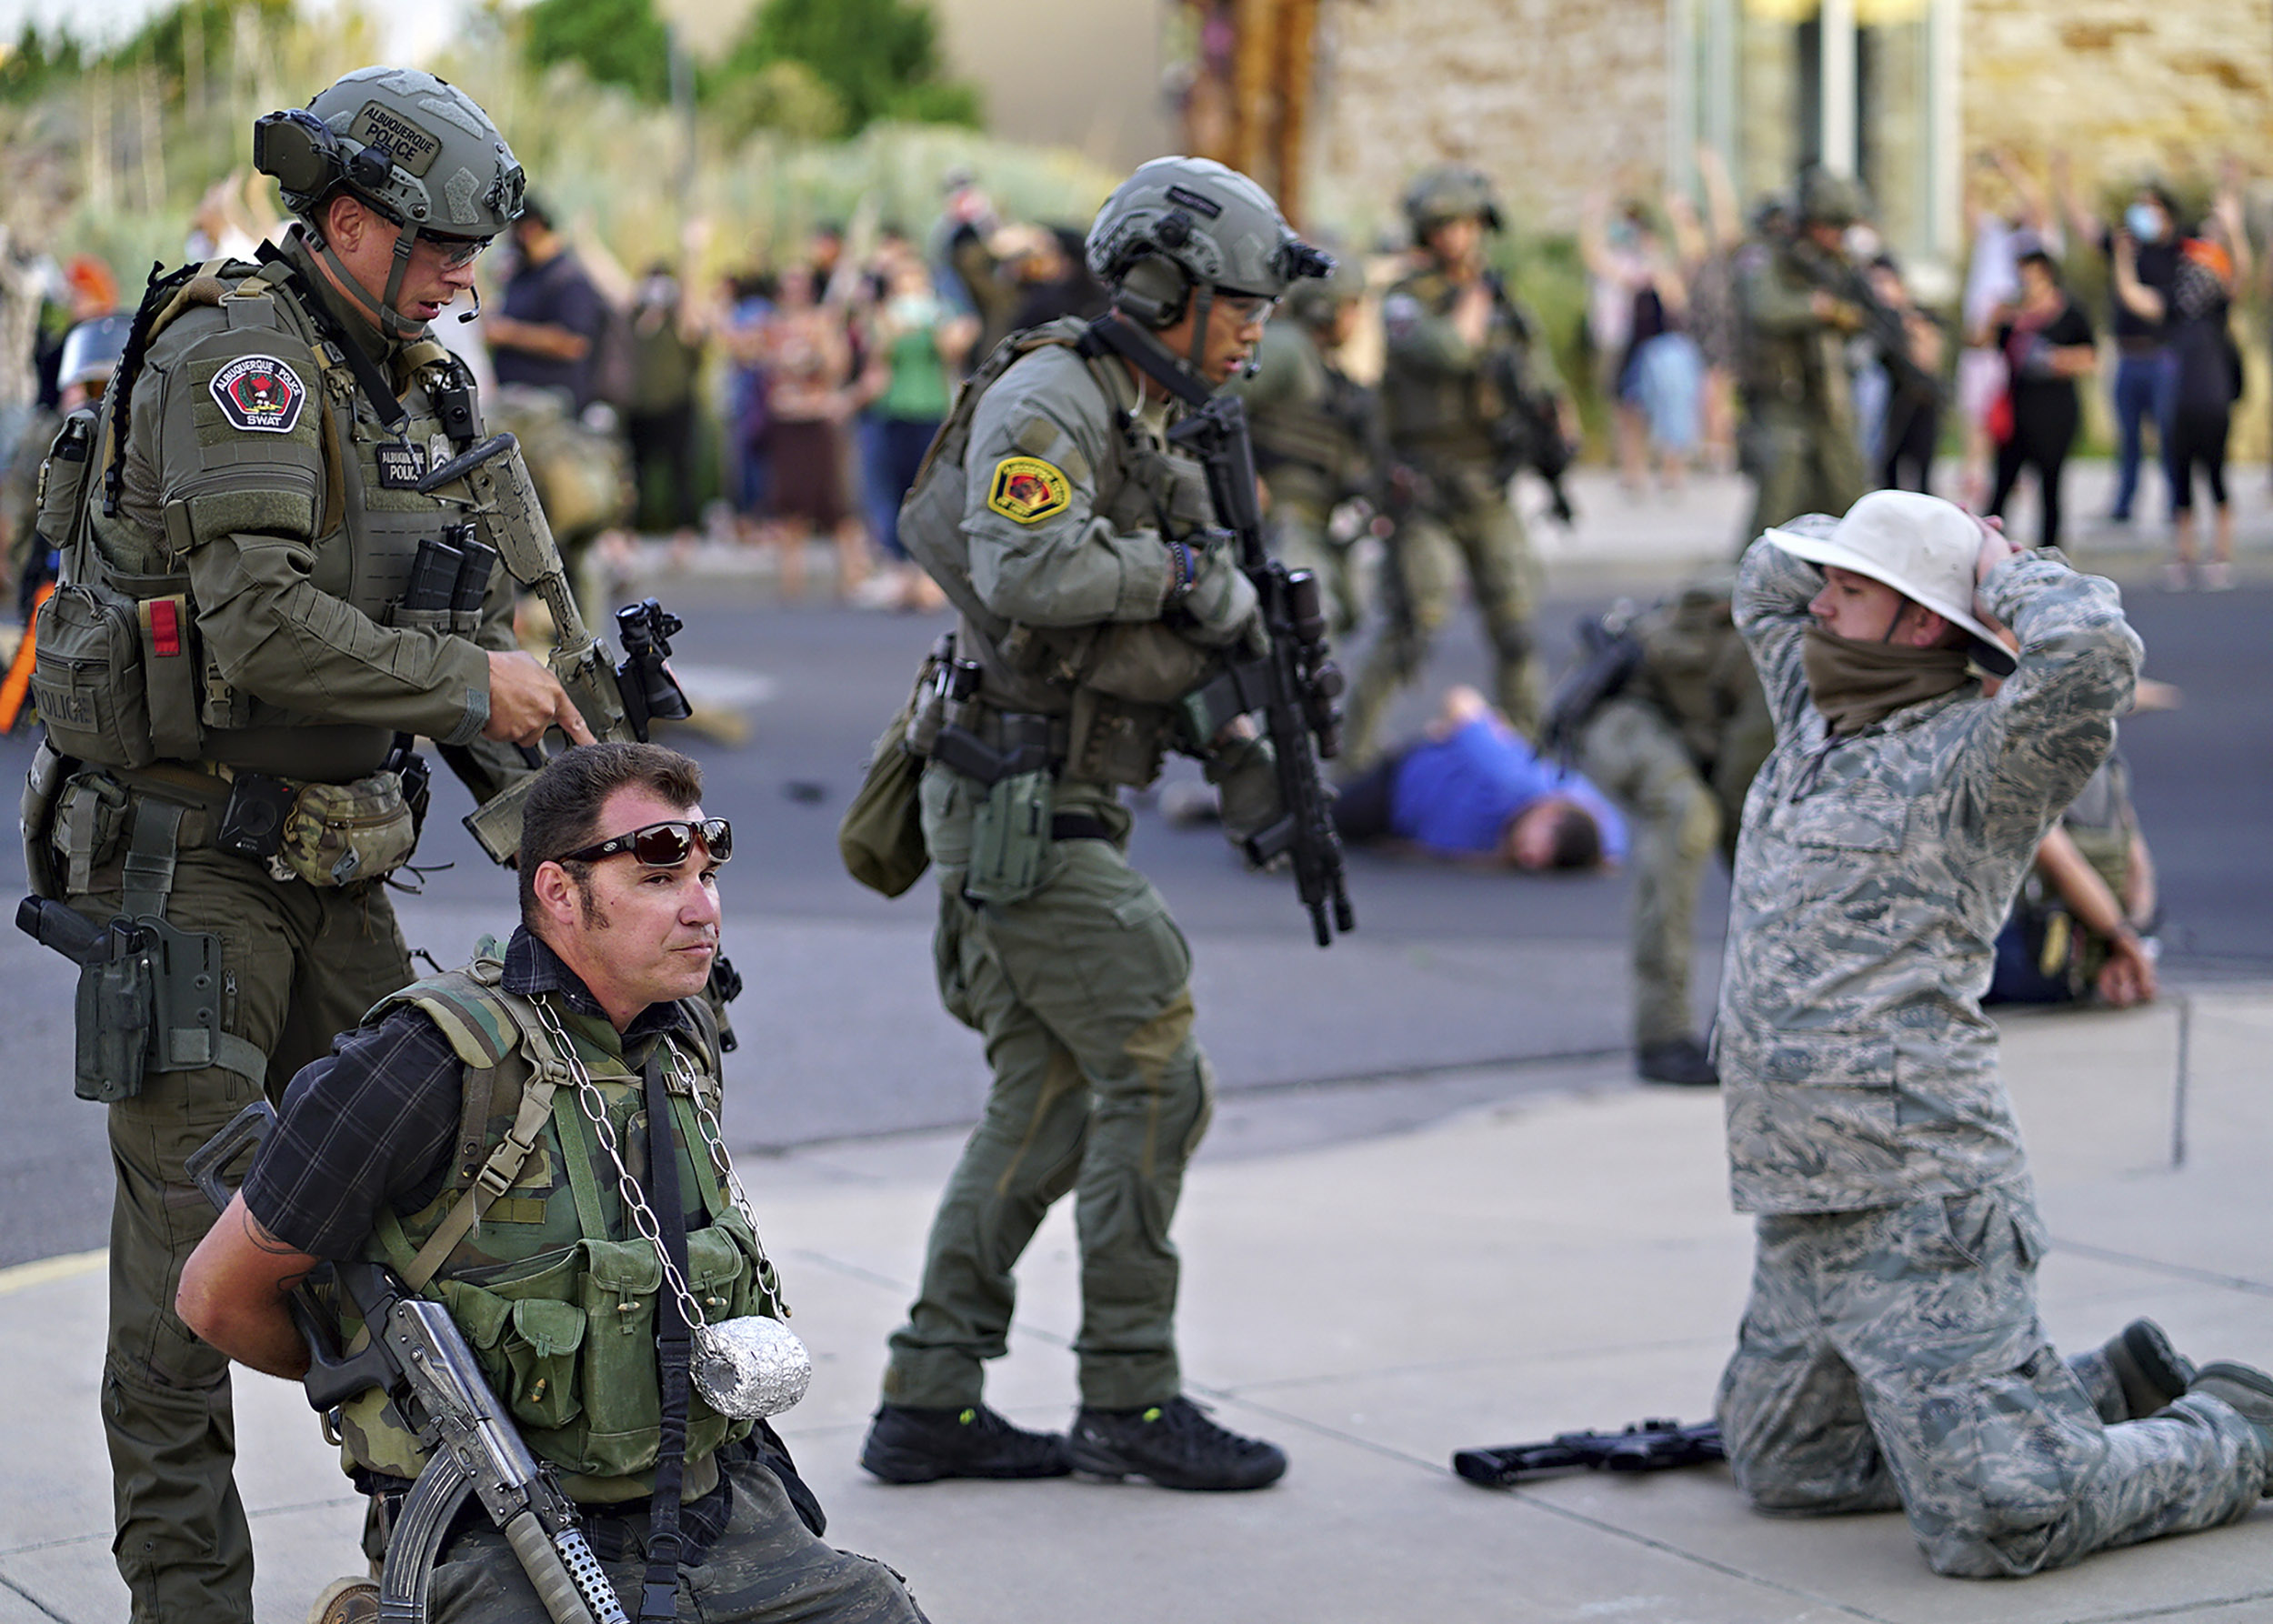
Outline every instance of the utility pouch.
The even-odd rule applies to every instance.
[[[913,697],[900,707],[876,743],[863,780],[841,819],[837,834],[840,855],[847,872],[861,884],[888,897],[902,895],[914,885],[930,864],[923,836],[918,791],[925,759],[909,749],[906,742],[918,699]]]
[[[285,821],[277,856],[287,869],[317,887],[338,887],[381,878],[405,863],[414,849],[416,833],[413,812],[397,773],[382,771],[344,785],[312,783],[301,788]]]
[[[99,440],[96,408],[89,406],[69,415],[53,441],[39,474],[35,523],[38,534],[49,546],[61,548],[70,541],[81,517],[88,475],[95,464],[95,452]]]
[[[1003,713],[1000,719],[1004,747],[998,760],[1003,771],[992,780],[973,820],[971,856],[964,884],[965,896],[980,903],[1011,904],[1024,899],[1039,887],[1051,842],[1052,777],[1048,766],[1049,718],[1036,714]],[[943,745],[958,730],[942,731]]]
[[[258,1083],[265,1064],[253,1045],[222,1031],[222,943],[215,934],[182,931],[153,915],[132,922],[121,916],[105,927],[98,947],[83,964],[75,1007],[76,1046],[75,1091],[78,1097],[105,1104],[139,1095],[145,1073],[195,1069],[220,1064]]]
[[[46,899],[59,899],[64,895],[55,872],[52,839],[55,806],[63,783],[77,764],[59,754],[44,739],[34,755],[20,806],[20,830],[30,894]]]
[[[138,606],[134,599],[105,586],[73,582],[59,586],[37,610],[32,692],[49,740],[59,753],[110,767],[138,768],[155,759],[144,667],[144,642]]]

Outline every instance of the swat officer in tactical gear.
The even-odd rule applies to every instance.
[[[892,1347],[862,1465],[887,1481],[1057,1476],[1076,1469],[1180,1489],[1257,1489],[1284,1473],[1281,1451],[1219,1427],[1183,1394],[1173,1329],[1179,1261],[1168,1235],[1185,1167],[1210,1118],[1211,1073],[1193,1037],[1188,948],[1156,891],[1125,857],[1132,820],[1120,790],[1152,783],[1170,746],[1201,755],[1235,837],[1276,817],[1276,773],[1267,746],[1237,729],[1192,738],[1178,703],[1218,668],[1217,652],[1260,636],[1255,592],[1227,550],[1198,465],[1168,445],[1173,390],[1212,391],[1243,368],[1288,284],[1327,268],[1252,180],[1211,161],[1177,157],[1145,164],[1105,202],[1086,239],[1088,267],[1112,291],[1113,309],[1093,325],[1069,320],[1009,337],[967,384],[902,513],[902,538],[962,612],[952,658],[939,667],[920,796],[924,840],[939,876],[937,980],[947,1010],[983,1035],[995,1077],[984,1116],[948,1184],[932,1227],[919,1295]],[[1076,1342],[1081,1404],[1070,1437],[1020,1430],[981,1403],[985,1361],[1006,1352],[1018,1258],[1051,1204],[1071,1191],[1077,1206],[1085,1310]]]
[[[2107,755],[2142,657],[2113,584],[2022,550],[1952,504],[1913,492],[1867,495],[1836,523],[1819,515],[1765,534],[1744,556],[1733,611],[1769,701],[1777,745],[1752,787],[1737,854],[1717,1040],[1736,1206],[1757,1216],[1756,1268],[1737,1347],[1720,1382],[1717,1417],[1737,1484],[1763,1510],[1825,1514],[1901,1509],[1934,1570],[1968,1578],[2019,1576],[2070,1564],[2094,1551],[2238,1519],[2273,1489],[2273,1376],[2234,1363],[2193,1369],[2145,1319],[2076,1360],[2058,1358],[2036,1317],[2035,1268],[2048,1243],[1979,994],[1989,985],[1994,938],[2041,837]],[[1992,697],[1975,677],[1982,670],[2004,678]]]
[[[1745,414],[1741,453],[1757,486],[1747,537],[1807,512],[1843,513],[1869,488],[1853,410],[1852,378],[1847,358],[1847,340],[1865,325],[1861,311],[1837,290],[1846,266],[1845,234],[1860,214],[1861,200],[1855,183],[1817,165],[1800,174],[1794,226],[1767,230],[1739,256],[1737,294],[1739,320],[1739,386]]]
[[[440,542],[469,516],[418,482],[481,432],[468,376],[426,325],[470,285],[472,261],[517,208],[522,172],[486,115],[459,91],[422,72],[372,67],[256,125],[255,163],[278,178],[299,224],[255,262],[212,262],[153,284],[103,409],[49,463],[40,526],[62,548],[64,585],[41,611],[33,691],[47,734],[26,802],[26,857],[35,889],[97,922],[134,919],[148,952],[83,972],[78,1091],[108,1103],[117,1186],[110,1248],[110,1330],[101,1402],[116,1483],[116,1556],[138,1619],[249,1620],[253,1557],[233,1469],[227,1362],[185,1327],[172,1306],[181,1265],[211,1221],[184,1173],[184,1158],[411,977],[407,950],[380,881],[410,855],[425,796],[411,736],[428,736],[480,799],[525,771],[510,749],[556,725],[579,741],[591,735],[550,672],[513,647],[508,581],[485,562],[429,607],[403,606],[422,544]]]
[[[1631,823],[1633,887],[1629,929],[1637,1071],[1647,1081],[1707,1087],[1717,1079],[1690,1009],[1690,977],[1696,902],[1707,861],[1717,848],[1726,860],[1733,853],[1745,793],[1774,739],[1757,679],[1731,618],[1732,571],[1725,566],[1619,627],[1617,647],[1602,653],[1622,675],[1574,697],[1574,714],[1564,714],[1561,690],[1549,735],[1570,741],[1579,770],[1627,810]]]
[[[1520,519],[1509,500],[1508,483],[1522,457],[1508,455],[1523,398],[1534,395],[1554,398],[1557,432],[1574,438],[1575,420],[1535,321],[1513,301],[1485,257],[1486,235],[1503,230],[1502,217],[1485,176],[1471,168],[1449,166],[1425,171],[1408,187],[1402,204],[1424,263],[1386,293],[1381,309],[1387,346],[1380,396],[1401,507],[1382,588],[1389,620],[1356,682],[1348,709],[1344,756],[1354,769],[1368,765],[1386,709],[1399,690],[1417,679],[1455,600],[1457,567],[1464,566],[1494,650],[1496,705],[1526,737],[1536,738],[1540,720],[1542,680],[1529,623],[1538,591],[1537,563]]]
[[[721,1086],[716,1031],[702,997],[722,927],[718,877],[731,852],[731,826],[703,813],[699,767],[662,747],[612,742],[561,753],[529,789],[522,839],[522,924],[503,949],[488,941],[468,967],[402,988],[294,1080],[242,1188],[184,1270],[180,1304],[202,1337],[253,1368],[297,1379],[310,1362],[285,1306],[289,1289],[325,1261],[383,1263],[452,1310],[526,1444],[556,1475],[617,1595],[639,1599],[644,1577],[675,1603],[677,1616],[710,1620],[920,1624],[922,1615],[889,1569],[819,1540],[820,1511],[769,1426],[714,1410],[698,1384],[681,1419],[687,1449],[676,1474],[662,1462],[658,1334],[676,1316],[658,1256],[668,1251],[706,1322],[783,1316],[781,1288],[716,1134]],[[476,1513],[444,1539],[427,1595],[430,1619],[546,1624],[548,1616],[504,1537]],[[338,1413],[347,1469],[392,1525],[428,1453],[375,1390],[348,1401]],[[675,1521],[678,1558],[656,1572],[656,1549]],[[612,1313],[584,1333],[584,1307],[604,1294]],[[469,1152],[456,1143],[466,1122],[485,1125]],[[616,1142],[648,1146],[644,1157],[609,1154]],[[372,1617],[343,1605],[325,1618]]]
[[[1343,257],[1327,277],[1298,281],[1288,290],[1281,316],[1267,326],[1249,374],[1227,386],[1245,398],[1258,470],[1267,496],[1270,551],[1292,568],[1313,570],[1326,589],[1332,632],[1340,637],[1355,629],[1365,602],[1351,556],[1353,536],[1334,531],[1335,509],[1348,499],[1374,495],[1381,448],[1377,396],[1343,372],[1336,356],[1354,330],[1365,292],[1363,272]]]

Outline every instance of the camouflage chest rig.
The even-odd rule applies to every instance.
[[[366,1256],[391,1267],[409,1288],[446,1305],[533,1451],[564,1474],[563,1489],[579,1502],[643,1499],[652,1489],[661,1416],[655,1311],[665,1285],[656,1248],[630,1222],[592,1115],[600,1111],[637,1173],[658,1138],[645,1120],[641,1080],[596,1018],[560,1008],[550,1029],[531,1000],[502,990],[502,952],[490,938],[466,967],[417,982],[384,1000],[365,1018],[367,1028],[408,1005],[432,1019],[463,1067],[460,1118],[448,1178],[428,1204],[408,1216],[380,1209]],[[712,1322],[752,1314],[786,1318],[779,1279],[751,1224],[730,1197],[713,1148],[720,1091],[717,1033],[701,999],[685,1000],[696,1029],[658,1036],[683,1192],[706,1217],[686,1233],[689,1289]],[[343,1464],[351,1474],[414,1479],[426,1462],[425,1449],[375,1393],[342,1408]],[[748,1434],[754,1423],[718,1415],[696,1393],[690,1399],[687,1459],[696,1461]],[[592,1084],[582,1090],[560,1043],[564,1037]]]
[[[996,747],[1016,750],[1018,743],[1000,737],[998,718],[1006,715],[1046,720],[1046,758],[1063,777],[1090,783],[1142,787],[1157,777],[1166,748],[1178,741],[1177,704],[1207,679],[1218,657],[1157,621],[1038,628],[1009,620],[989,608],[972,584],[968,546],[962,526],[969,475],[965,464],[976,408],[986,393],[1019,361],[1056,347],[1080,358],[1118,433],[1114,463],[1097,469],[1093,515],[1120,530],[1157,529],[1164,537],[1181,536],[1215,522],[1203,469],[1187,456],[1156,446],[1120,401],[1132,390],[1118,362],[1078,318],[1064,318],[1006,338],[964,386],[903,505],[900,529],[910,554],[936,580],[962,616],[952,653],[950,722]],[[1053,446],[1020,446],[1038,457]]]

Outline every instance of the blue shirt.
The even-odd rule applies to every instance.
[[[1544,797],[1563,797],[1585,807],[1598,823],[1605,858],[1621,861],[1628,847],[1624,818],[1589,782],[1568,768],[1540,760],[1529,745],[1497,717],[1481,716],[1442,740],[1427,740],[1414,747],[1397,766],[1391,798],[1390,826],[1396,835],[1432,850],[1455,855],[1496,852],[1507,822]]]

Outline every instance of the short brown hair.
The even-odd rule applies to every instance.
[[[1604,857],[1600,826],[1592,813],[1579,805],[1568,802],[1560,807],[1556,821],[1549,867],[1559,869],[1585,869],[1597,867]]]
[[[523,923],[534,929],[539,915],[534,888],[537,867],[607,837],[597,827],[604,803],[617,790],[627,787],[646,788],[682,810],[697,805],[702,796],[702,773],[697,762],[680,753],[657,745],[611,741],[573,747],[552,758],[536,777],[524,805],[524,822],[518,858],[518,892]],[[563,864],[581,884],[590,865]]]

